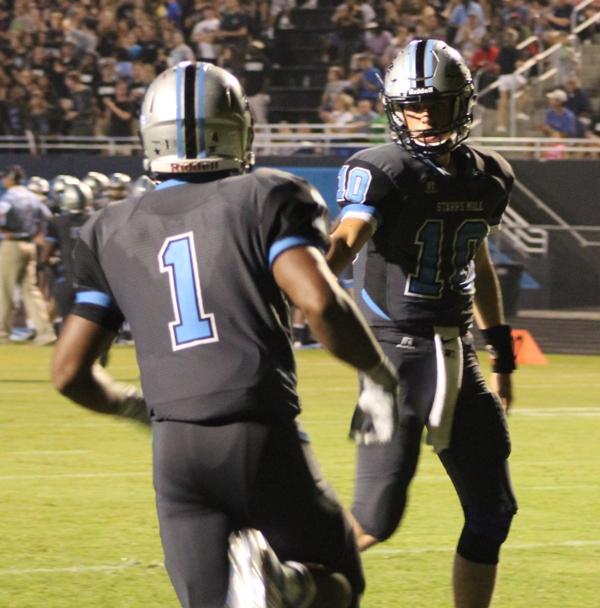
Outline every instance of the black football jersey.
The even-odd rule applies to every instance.
[[[89,214],[81,213],[75,213],[73,214],[65,214],[53,216],[48,223],[46,230],[45,240],[52,242],[59,249],[65,278],[72,285],[74,275],[73,262],[72,258],[74,248],[80,233],[81,228],[85,222],[89,219]]]
[[[198,184],[170,180],[140,197],[112,204],[96,214],[83,228],[75,252],[77,295],[73,312],[116,332],[124,317],[128,319],[134,339],[145,399],[156,419],[225,420],[264,414],[267,409],[293,416],[298,410],[295,367],[289,332],[288,306],[272,275],[271,266],[279,254],[294,246],[309,245],[325,250],[327,246],[326,206],[319,194],[304,181],[282,171],[260,169],[251,174]]]
[[[355,293],[362,311],[372,327],[394,327],[430,333],[434,326],[458,326],[465,330],[472,324],[472,305],[474,290],[474,257],[480,245],[490,232],[499,228],[502,214],[507,204],[514,177],[509,164],[498,154],[468,145],[461,145],[451,153],[456,171],[451,175],[413,158],[397,144],[386,144],[361,151],[352,156],[339,172],[337,198],[342,210],[342,219],[356,217],[372,223],[375,233],[354,261],[353,269]]]

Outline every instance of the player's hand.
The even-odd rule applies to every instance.
[[[358,444],[388,443],[396,431],[398,424],[398,417],[399,387],[396,371],[388,360],[384,359],[380,364],[364,373],[362,380],[362,386],[358,401],[358,406],[351,425],[351,435]]]
[[[491,387],[492,391],[496,392],[500,398],[503,407],[506,413],[508,413],[512,404],[513,399],[512,380],[512,374],[506,373],[492,373],[491,378]]]
[[[143,396],[141,392],[133,386],[123,385],[123,395],[117,411],[117,415],[131,419],[146,426],[150,426],[150,420],[148,410]]]

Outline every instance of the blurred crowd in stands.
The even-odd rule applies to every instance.
[[[313,0],[169,0],[161,3],[154,0],[0,0],[0,135],[53,135],[126,137],[136,135],[136,118],[144,92],[157,73],[182,60],[210,61],[233,72],[244,83],[257,123],[269,122],[269,88],[272,68],[284,68],[289,55],[285,38],[277,35],[280,30],[294,29],[295,8],[312,10],[333,3]],[[481,105],[496,112],[496,134],[506,134],[511,92],[518,92],[517,119],[529,122],[527,85],[529,77],[537,75],[534,68],[521,74],[513,73],[540,50],[558,42],[564,43],[557,59],[558,86],[548,98],[549,119],[539,125],[539,133],[593,138],[596,119],[591,102],[579,79],[579,45],[593,39],[597,27],[586,28],[576,39],[572,34],[573,0],[386,0],[374,1],[346,0],[335,4],[329,23],[319,23],[322,64],[330,67],[319,111],[320,119],[360,133],[382,117],[378,97],[382,73],[400,48],[416,36],[442,38],[460,50],[470,64],[480,91],[497,81],[495,89],[479,98]],[[577,13],[576,23],[599,11],[597,0]]]

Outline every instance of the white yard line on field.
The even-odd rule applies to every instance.
[[[79,478],[113,478],[146,476],[150,478],[151,474],[150,467],[147,471],[141,472],[104,473],[75,473],[53,474],[35,474],[13,475],[0,475],[0,481],[20,480],[43,479]]]
[[[600,540],[573,540],[569,541],[550,542],[528,543],[508,543],[503,546],[503,551],[510,550],[532,550],[548,548],[571,548],[600,547]],[[387,555],[420,554],[444,552],[454,552],[455,548],[452,545],[447,547],[425,547],[403,548],[395,548],[379,547],[369,550],[368,554],[381,555]]]
[[[112,572],[137,567],[149,568],[164,567],[160,562],[143,563],[136,560],[128,560],[118,564],[93,565],[89,566],[78,565],[67,567],[14,568],[8,568],[0,569],[0,576],[10,576],[44,574],[71,573],[77,574],[91,572]],[[573,540],[568,541],[537,543],[508,543],[503,547],[503,551],[511,551],[532,550],[548,548],[577,548],[600,547],[600,540],[583,541]],[[383,556],[394,555],[408,555],[432,553],[447,553],[454,552],[454,547],[430,547],[396,548],[379,547],[370,550],[367,555],[379,555]]]
[[[14,568],[0,569],[0,576],[12,576],[16,575],[69,573],[77,574],[91,572],[110,572],[122,570],[134,567],[163,567],[163,563],[155,562],[144,564],[136,560],[127,560],[117,564],[112,564],[89,566],[54,567],[36,568]]]
[[[73,455],[79,455],[89,453],[89,450],[82,450],[78,449],[72,450],[60,450],[17,450],[9,451],[4,454],[9,455]]]

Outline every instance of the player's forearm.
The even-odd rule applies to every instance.
[[[505,323],[501,289],[489,252],[487,241],[484,241],[475,258],[475,282],[474,315],[476,323],[480,329],[484,329],[497,326]]]
[[[481,329],[492,327],[505,323],[501,292],[500,286],[495,271],[491,265],[485,272],[478,272],[477,278],[475,283],[476,291],[474,302],[474,315],[477,326]]]
[[[81,371],[77,374],[70,376],[62,376],[53,374],[53,381],[55,386],[62,394],[78,404],[98,413],[130,418],[144,424],[150,424],[148,412],[141,392],[133,386],[116,381],[101,367],[97,364],[92,367]]]
[[[330,268],[335,275],[339,275],[345,268],[351,264],[354,254],[352,249],[344,240],[332,238],[330,247],[325,257]]]

